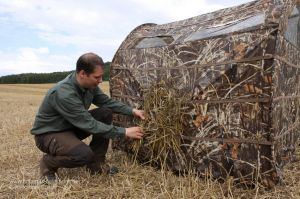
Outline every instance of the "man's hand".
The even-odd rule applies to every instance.
[[[141,139],[143,135],[143,132],[141,127],[128,127],[130,128],[126,128],[126,132],[125,133],[126,137],[132,138],[135,139]]]
[[[140,118],[140,119],[145,120],[145,114],[144,110],[133,109],[133,115]]]

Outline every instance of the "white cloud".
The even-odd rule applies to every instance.
[[[42,1],[36,0],[30,0],[24,1],[13,0],[1,2],[0,12],[9,12],[15,20],[37,30],[41,38],[43,38],[61,45],[67,45],[72,44],[78,46],[91,47],[94,45],[100,45],[107,42],[107,40],[118,40],[119,44],[131,30],[142,23],[151,22],[159,23],[159,24],[187,18],[220,8],[220,6],[208,3],[203,0],[192,0],[188,2],[181,0],[166,0],[162,1],[158,0],[148,1],[133,0],[125,1],[114,1],[114,3],[105,3],[98,1],[73,1],[68,0],[62,1],[56,1],[46,0]],[[115,41],[112,45],[116,48]],[[125,7],[123,11],[121,7]]]
[[[49,49],[45,47],[36,49],[27,47],[17,49],[17,53],[8,53],[0,52],[0,60],[4,60],[1,63],[1,70],[8,74],[23,73],[34,72],[38,73],[43,72],[64,71],[69,70],[74,70],[75,67],[74,64],[75,57],[71,56],[52,54],[50,54]]]
[[[116,50],[126,36],[133,28],[139,24],[128,25],[132,18],[130,17],[137,18],[129,13],[126,14],[117,12],[116,9],[107,3],[105,4],[98,1],[89,1],[89,3],[85,3],[84,1],[72,1],[68,0],[62,1],[53,1],[49,0],[39,1],[35,0],[19,1],[13,0],[0,2],[0,13],[9,13],[14,20],[15,21],[28,27],[35,30],[38,36],[45,41],[50,42],[58,46],[65,46],[72,45],[76,47],[85,49],[96,48],[112,48]],[[108,57],[104,57],[105,60],[111,60],[113,53]],[[120,1],[121,5],[127,4]]]
[[[134,28],[143,23],[155,23],[159,24],[171,22],[184,19],[223,8],[222,1],[215,3],[219,0],[150,0],[130,0],[124,1],[120,0],[104,1],[90,0],[86,1],[80,0],[75,1],[73,0],[55,1],[51,0],[28,0],[24,1],[18,0],[0,0],[0,22],[4,23],[8,26],[13,25],[10,23],[16,23],[23,27],[32,30],[44,43],[40,46],[46,46],[41,48],[33,48],[29,46],[25,48],[21,46],[15,48],[15,52],[7,51],[4,48],[0,54],[0,66],[2,71],[12,71],[12,73],[29,72],[44,72],[60,70],[72,70],[79,55],[83,53],[92,51],[98,53],[106,61],[111,60],[115,52],[121,43],[125,38]],[[74,48],[73,53],[69,52],[55,52],[54,50],[59,48],[63,49]],[[232,1],[225,0],[227,6],[233,5]],[[248,0],[239,0],[233,3],[246,2]],[[59,68],[64,65],[63,69]]]
[[[168,21],[166,22],[172,22],[177,20],[181,20],[192,17],[209,12],[217,10],[222,8],[223,6],[219,4],[215,4],[212,2],[208,2],[205,0],[168,0],[161,1],[161,0],[144,1],[136,0],[131,0],[134,1],[140,4],[148,10],[162,14],[166,17]]]

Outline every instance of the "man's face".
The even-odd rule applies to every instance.
[[[103,68],[100,66],[96,66],[93,72],[94,73],[88,74],[90,75],[86,74],[82,69],[79,73],[79,75],[81,82],[81,86],[85,88],[96,88],[101,82],[102,84],[102,77],[104,73]]]

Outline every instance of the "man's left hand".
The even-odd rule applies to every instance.
[[[133,109],[133,115],[140,118],[140,119],[145,120],[145,114],[144,110]]]

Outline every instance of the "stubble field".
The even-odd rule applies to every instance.
[[[239,188],[231,182],[231,178],[228,178],[224,183],[220,183],[213,179],[207,178],[199,178],[193,175],[185,176],[176,176],[169,172],[162,171],[158,171],[150,167],[146,167],[140,166],[128,159],[124,153],[108,151],[108,163],[118,166],[120,169],[120,173],[113,176],[101,175],[91,176],[84,168],[64,169],[59,169],[58,173],[60,181],[52,185],[42,185],[39,179],[39,160],[42,154],[35,146],[33,137],[30,132],[35,115],[40,104],[47,90],[53,84],[27,85],[23,84],[15,85],[0,85],[0,176],[0,198],[248,198],[300,198],[300,165],[298,161],[290,164],[285,168],[282,182],[270,190],[265,190],[261,185],[251,189]],[[100,87],[108,94],[108,83],[104,82]],[[299,160],[299,151],[297,157]]]

